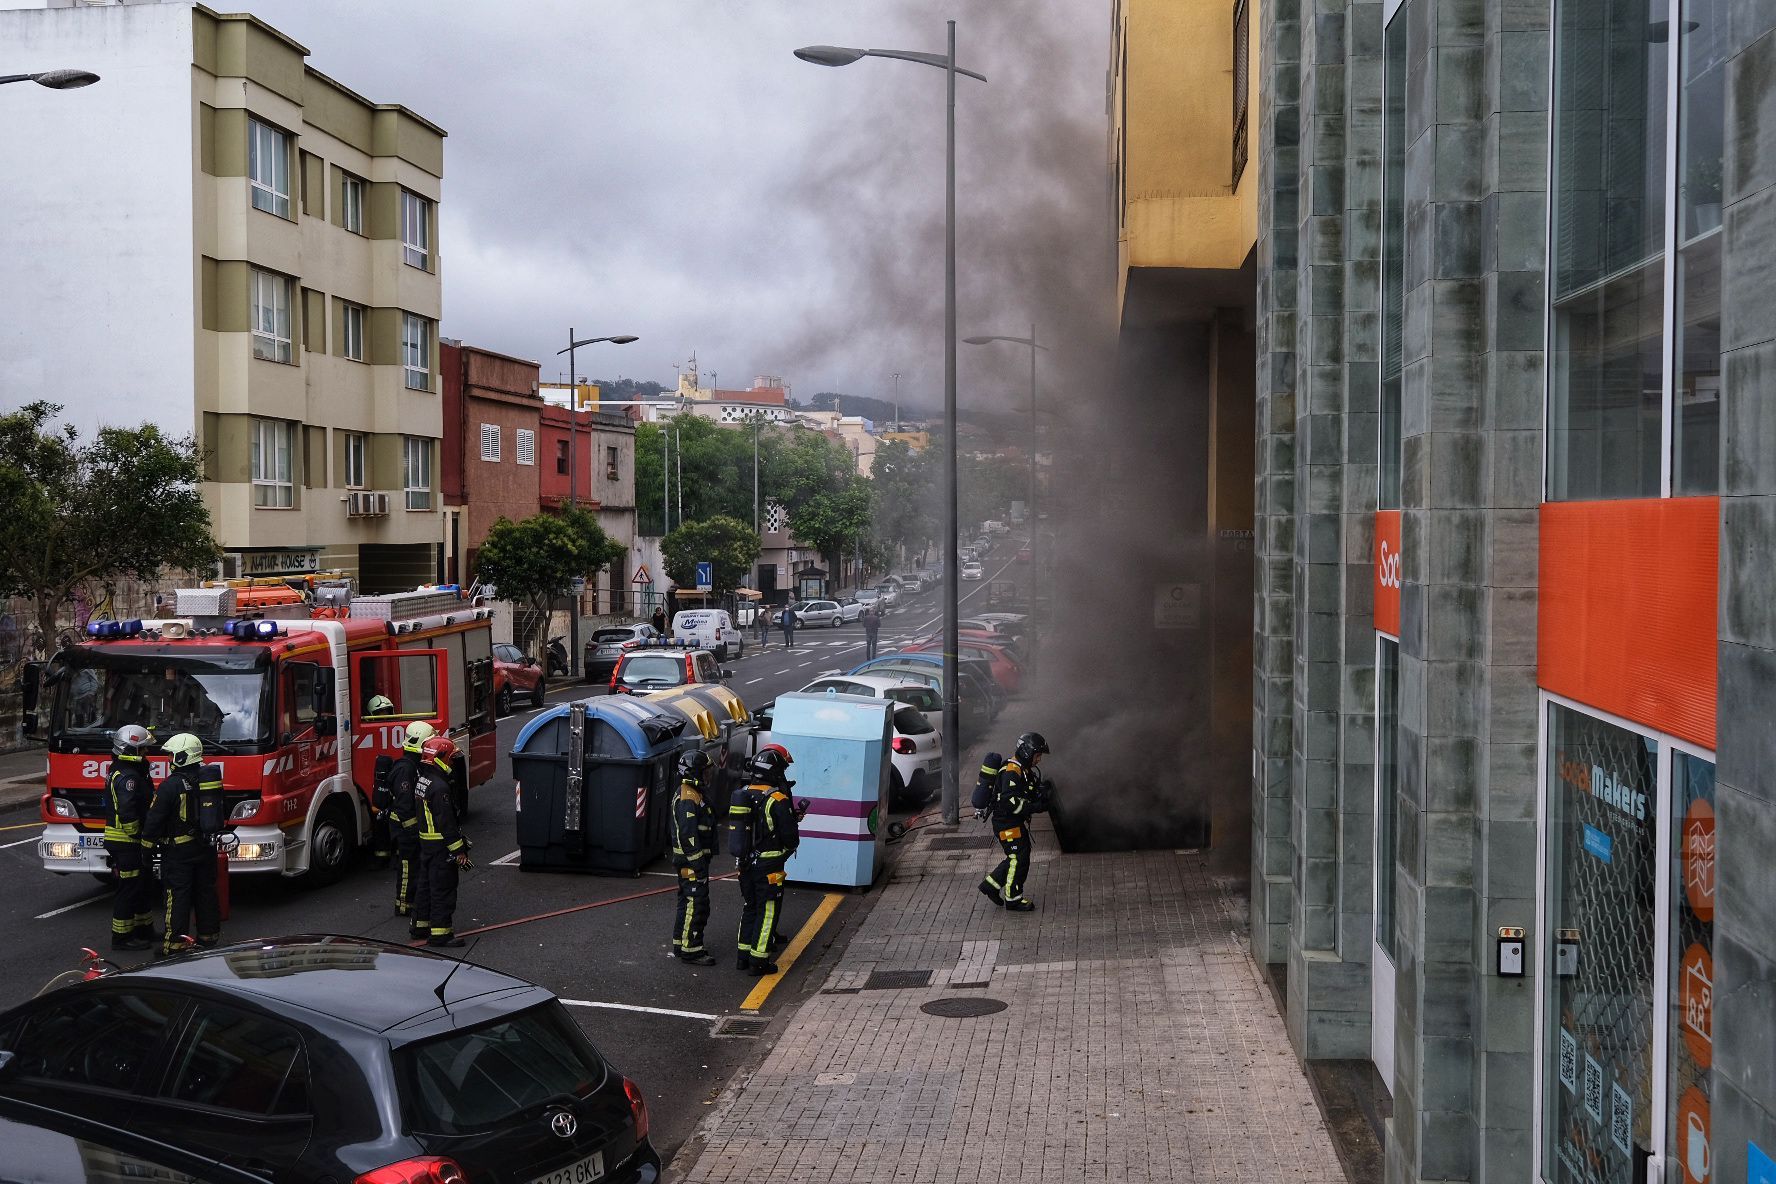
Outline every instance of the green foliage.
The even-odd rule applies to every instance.
[[[624,557],[625,547],[607,536],[590,513],[573,508],[558,514],[541,513],[516,522],[501,517],[490,529],[477,554],[477,578],[494,585],[500,598],[529,603],[541,627],[546,628],[549,602],[570,592],[572,578],[591,575]]]
[[[872,523],[872,499],[869,481],[854,476],[847,484],[836,492],[820,491],[806,499],[799,510],[792,514],[791,523],[795,538],[828,558],[828,571],[839,571],[835,559],[868,533]]]
[[[668,576],[682,588],[695,588],[695,564],[707,561],[713,565],[713,591],[718,594],[737,588],[750,572],[761,551],[759,536],[744,522],[731,516],[717,515],[706,519],[687,523],[664,537],[661,545]]]
[[[169,439],[154,425],[100,428],[91,442],[83,444],[72,425],[52,426],[62,407],[36,401],[0,417],[0,540],[0,593],[33,599],[41,652],[52,645],[59,612],[78,589],[107,586],[123,576],[151,582],[168,569],[203,570],[215,561],[218,549],[201,492],[202,456],[191,438]]]
[[[878,441],[871,477],[874,495],[873,541],[890,556],[903,547],[908,554],[922,554],[939,534],[939,507],[934,493],[941,490],[941,473],[934,463],[932,452],[915,452],[905,441]]]

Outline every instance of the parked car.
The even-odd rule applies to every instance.
[[[889,607],[877,588],[861,588],[857,590],[855,598],[860,606],[860,613],[862,608],[875,607],[878,613],[885,613]]]
[[[990,638],[1001,638],[1008,641],[1015,641],[1022,637],[1021,627],[1006,622],[992,620],[981,617],[960,618],[958,625],[961,630],[974,632]]]
[[[632,650],[622,655],[613,669],[609,684],[611,693],[643,696],[690,684],[723,682],[732,677],[732,671],[721,667],[714,654],[708,650],[663,644]]]
[[[978,634],[972,637],[959,637],[959,657],[981,660],[990,668],[992,678],[1008,695],[1017,693],[1021,685],[1022,664],[1009,647],[996,643],[985,636]],[[928,652],[942,655],[942,640],[940,636],[931,636],[904,647],[908,653]]]
[[[965,740],[981,736],[1002,710],[1006,696],[992,679],[985,665],[978,660],[962,659],[958,699]],[[943,690],[941,654],[898,652],[869,660],[847,672],[851,676],[872,674],[925,683],[941,695]]]
[[[961,563],[960,575],[963,580],[977,581],[984,578],[984,571],[983,566],[979,561],[969,560]]]
[[[928,700],[937,696],[932,688],[891,676],[863,676],[821,678],[801,689],[809,693],[855,694],[870,698],[898,700],[892,712],[890,799],[893,804],[925,801],[941,786],[943,753],[941,701],[934,715],[903,701],[900,695],[887,692],[902,688],[904,694]],[[770,743],[770,719],[773,708],[769,706],[754,715],[762,724],[755,743],[760,746]]]
[[[31,1184],[114,1184],[121,1180],[197,1182],[204,1184],[264,1184],[264,1178],[228,1166],[209,1156],[200,1156],[172,1144],[134,1133],[129,1113],[117,1113],[104,1119],[87,1118],[12,1100],[0,1099],[0,1148],[4,1148],[10,1166],[28,1165]]]
[[[499,716],[511,714],[514,699],[519,693],[527,696],[532,706],[539,708],[543,706],[546,689],[546,680],[542,666],[516,646],[508,643],[493,644],[494,694]]]
[[[810,600],[793,606],[800,625],[804,627],[828,626],[837,628],[844,620],[843,610],[839,602],[834,600]]]
[[[732,621],[728,612],[720,609],[701,609],[697,610],[682,610],[674,614],[670,626],[670,639],[678,641],[686,641],[712,651],[723,661],[744,655],[744,637]]]
[[[129,1133],[289,1184],[329,1181],[604,1181],[639,1184],[657,1179],[661,1164],[648,1139],[647,1107],[640,1087],[611,1068],[552,992],[518,978],[405,945],[347,936],[298,935],[225,946],[60,988],[0,1015],[0,1099],[104,1124],[126,1114]],[[232,1184],[234,1174],[190,1175]],[[11,1167],[16,1144],[0,1135]]]
[[[893,699],[926,713],[934,724],[941,726],[942,698],[927,681],[869,673],[857,675],[827,674],[802,688],[804,692],[815,693],[831,690],[841,693]]]
[[[842,621],[846,623],[856,622],[860,620],[864,607],[863,603],[854,597],[841,597],[838,601]]]
[[[897,605],[900,599],[900,592],[898,583],[883,582],[878,585],[876,590],[884,604],[891,608]]]
[[[649,622],[638,622],[633,624],[601,627],[593,632],[584,647],[584,678],[590,682],[608,682],[618,661],[625,652],[659,641],[660,635]]]

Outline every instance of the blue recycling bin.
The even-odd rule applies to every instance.
[[[662,855],[669,841],[671,798],[677,787],[675,766],[686,721],[682,716],[662,714],[643,699],[608,695],[556,706],[535,716],[521,731],[510,754],[517,795],[516,824],[520,869],[639,874],[646,865]],[[580,733],[576,759],[575,726]]]
[[[867,888],[884,865],[891,764],[891,700],[849,695],[793,692],[777,697],[772,722],[772,740],[788,749],[793,759],[789,774],[796,783],[791,796],[809,801],[809,809],[800,826],[801,846],[785,867],[789,879],[796,882]]]

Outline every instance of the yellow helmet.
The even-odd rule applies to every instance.
[[[202,741],[192,733],[180,733],[167,740],[162,749],[172,757],[172,767],[179,768],[200,764],[203,760],[204,752]]]
[[[368,703],[366,711],[366,715],[391,714],[395,711],[392,701],[387,696],[379,694],[372,697]]]
[[[405,731],[405,747],[417,751],[428,740],[436,735],[436,729],[429,722],[422,720],[416,720],[407,725]]]

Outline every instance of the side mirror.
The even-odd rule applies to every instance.
[[[726,680],[730,679],[734,677],[733,669],[723,668],[720,672],[721,679]]]

